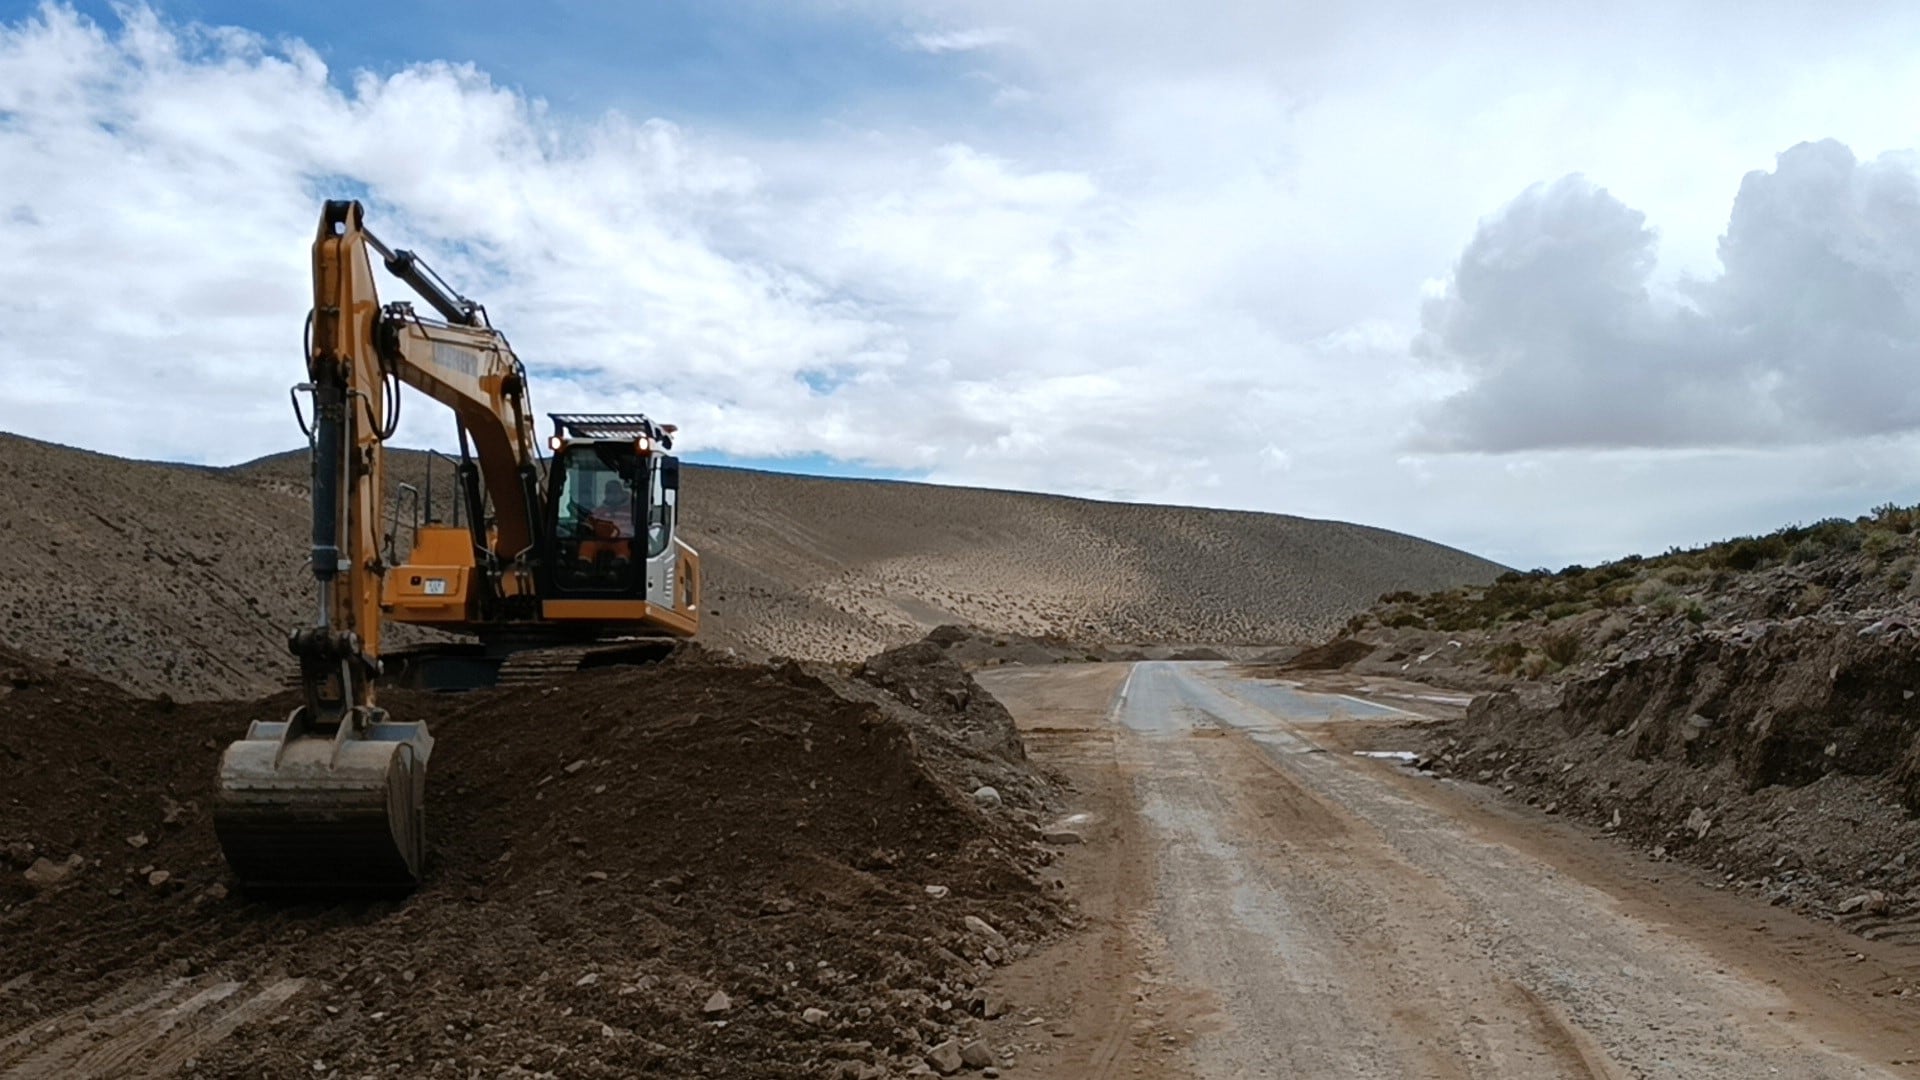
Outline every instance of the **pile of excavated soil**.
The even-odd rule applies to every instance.
[[[388,709],[429,720],[437,741],[429,775],[430,869],[426,885],[404,901],[323,904],[258,901],[231,890],[207,813],[219,750],[253,718],[280,714],[291,698],[192,705],[136,700],[97,680],[8,653],[0,664],[0,858],[0,1070],[113,1045],[110,1011],[68,1012],[87,1003],[168,1001],[197,1010],[192,1027],[155,1025],[128,1068],[192,1059],[191,1076],[884,1076],[910,1069],[933,1044],[968,1033],[982,977],[1054,930],[1063,916],[1039,872],[1052,855],[1034,842],[1053,787],[1028,768],[1010,717],[932,646],[876,659],[858,674],[744,663],[688,649],[656,667],[594,670],[545,686],[454,696],[388,694]],[[997,805],[971,796],[980,781],[1000,788]]]
[[[1340,638],[1332,641],[1304,649],[1276,667],[1280,671],[1327,671],[1351,668],[1356,663],[1365,659],[1373,653],[1375,647],[1352,638]]]
[[[1078,642],[1054,635],[1028,635],[974,626],[942,625],[928,632],[925,640],[939,645],[946,656],[969,671],[1012,664],[1029,666],[1087,662],[1133,662],[1153,660],[1269,660],[1278,652],[1291,655],[1292,649],[1237,645],[1202,646],[1159,643],[1097,643]]]
[[[701,552],[707,580],[701,640],[748,655],[851,662],[949,623],[975,624],[988,633],[1097,644],[1127,642],[1194,644],[1297,642],[1330,630],[1388,588],[1425,589],[1490,579],[1501,568],[1459,551],[1384,530],[1276,515],[1134,505],[917,484],[812,478],[690,465],[683,470],[684,536]],[[205,701],[269,693],[295,668],[283,645],[287,630],[311,618],[314,584],[306,572],[308,464],[304,453],[284,454],[225,470],[128,461],[0,433],[0,646],[85,667],[141,694]],[[392,450],[389,480],[425,487],[425,454]],[[441,466],[433,498],[447,512],[449,472]]]

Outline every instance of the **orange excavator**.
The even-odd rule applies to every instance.
[[[423,721],[391,716],[375,702],[377,683],[455,690],[490,683],[511,657],[526,651],[620,642],[659,645],[698,632],[700,590],[699,555],[678,537],[679,462],[671,453],[675,428],[638,414],[557,414],[543,455],[523,365],[480,305],[458,294],[410,251],[390,249],[366,229],[358,201],[328,201],[312,250],[314,299],[307,330],[307,381],[294,389],[296,413],[309,440],[312,468],[311,568],[318,587],[314,621],[290,633],[304,701],[282,721],[256,721],[221,759],[214,822],[223,852],[242,885],[257,890],[407,890],[420,883],[425,858],[425,777],[433,742]],[[403,385],[451,409],[459,441],[450,521],[438,520],[430,493],[434,455],[428,458],[428,498],[411,485],[398,484],[384,538],[385,444],[397,427]],[[382,618],[458,634],[444,643],[382,651]],[[434,310],[426,317],[407,302],[382,303],[375,288],[374,256]],[[396,555],[402,499],[411,493],[414,513],[409,553]]]

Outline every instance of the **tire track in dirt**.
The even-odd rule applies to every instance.
[[[199,979],[140,980],[127,985],[100,1000],[24,1026],[0,1038],[0,1078],[7,1080],[72,1080],[170,1076],[198,1054],[232,1034],[241,1025],[273,1015],[306,988],[304,978],[278,978],[261,985],[213,976]]]

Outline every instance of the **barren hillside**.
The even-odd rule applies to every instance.
[[[705,641],[749,653],[850,660],[910,639],[943,622],[973,623],[989,630],[1058,635],[1091,642],[1293,642],[1325,634],[1388,590],[1431,589],[1488,580],[1501,568],[1462,552],[1386,530],[1277,515],[1135,505],[905,483],[809,478],[725,468],[689,467],[684,474],[687,537],[703,554],[708,575]],[[306,455],[283,454],[226,470],[129,461],[0,434],[0,644],[94,670],[138,691],[188,698],[264,692],[290,667],[281,642],[286,629],[307,615],[311,584],[304,572]],[[424,455],[395,453],[394,473],[418,481]]]

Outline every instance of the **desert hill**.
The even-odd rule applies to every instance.
[[[1388,530],[1279,515],[1126,504],[908,483],[811,478],[727,468],[688,466],[683,473],[684,536],[702,553],[708,578],[705,641],[710,647],[834,660],[857,658],[916,637],[938,623],[972,623],[990,631],[1058,635],[1089,642],[1284,643],[1324,636],[1387,591],[1435,589],[1489,580],[1503,568],[1465,553]],[[0,434],[0,645],[93,670],[136,691],[194,698],[269,691],[291,667],[282,643],[285,630],[308,617],[312,585],[304,570],[307,468],[303,451],[223,469],[132,461]],[[425,454],[406,451],[389,456],[395,480],[424,480]]]

